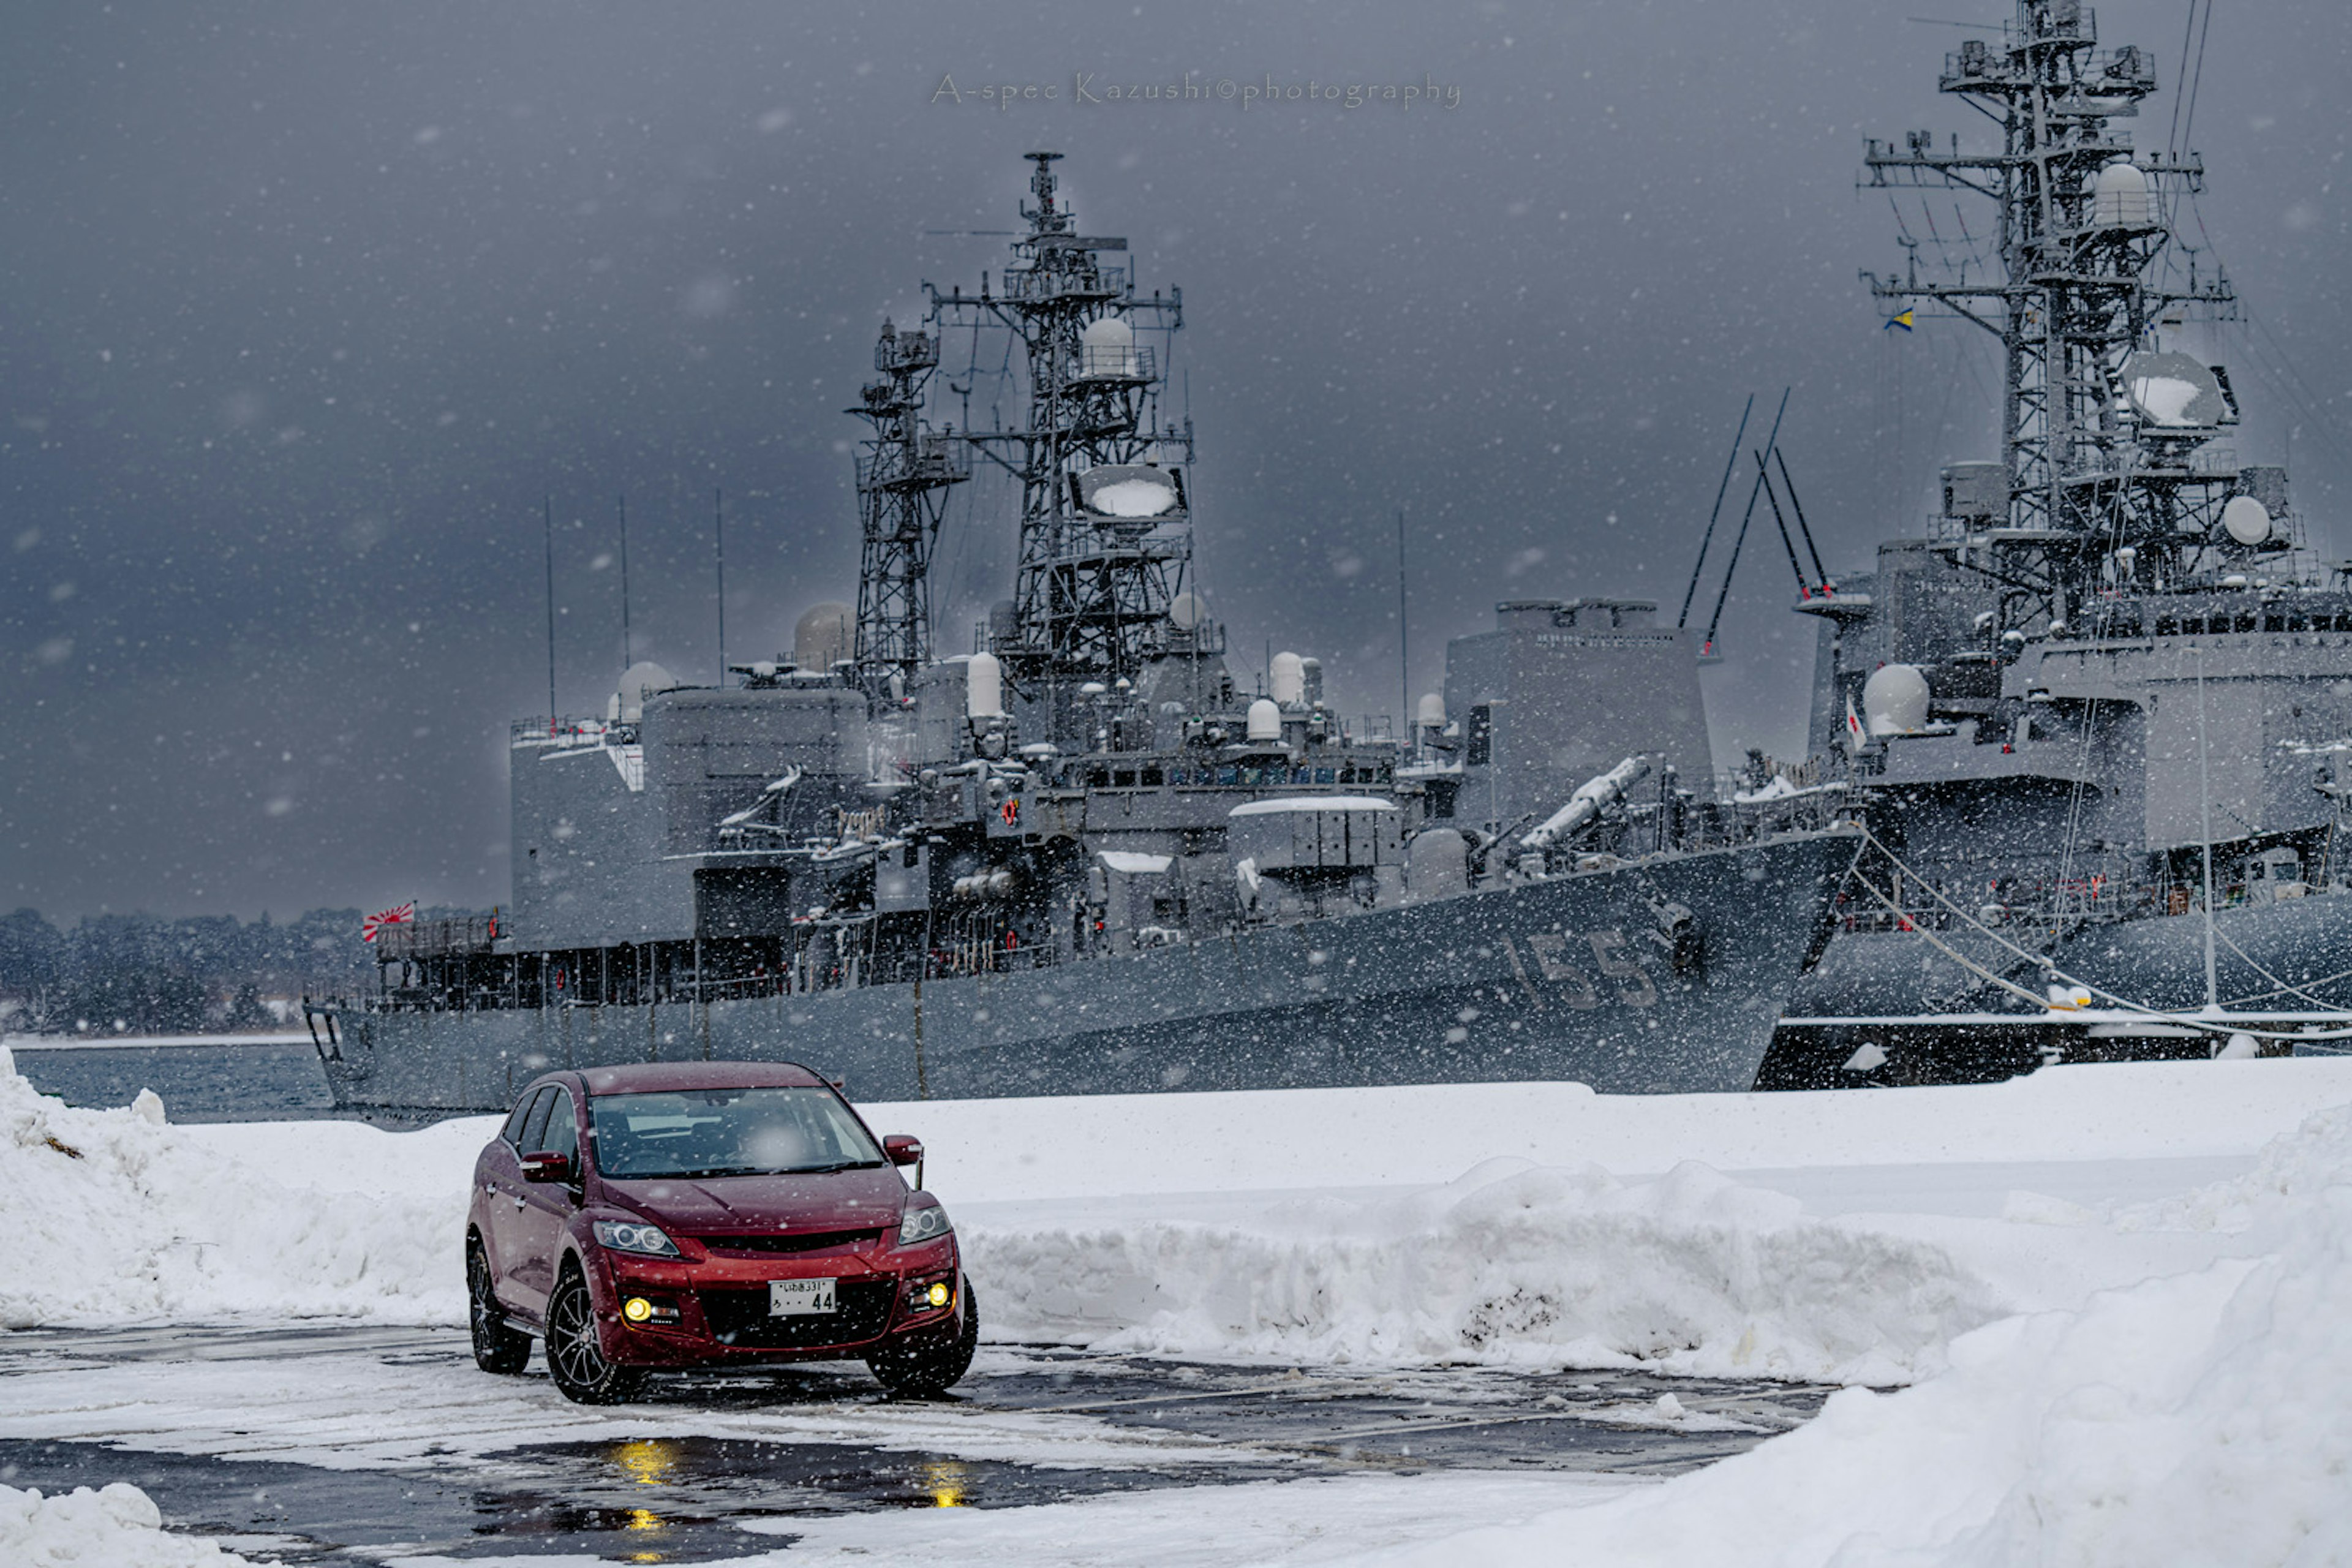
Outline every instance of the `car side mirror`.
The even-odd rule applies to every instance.
[[[924,1158],[924,1148],[919,1141],[908,1135],[894,1134],[883,1138],[883,1147],[886,1156],[892,1165],[902,1167],[920,1164]]]
[[[524,1179],[530,1183],[571,1184],[575,1175],[573,1162],[568,1156],[551,1152],[538,1152],[522,1156],[521,1163]]]

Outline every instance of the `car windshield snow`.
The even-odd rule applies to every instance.
[[[598,1169],[613,1179],[694,1178],[781,1173],[808,1173],[884,1164],[884,1158],[871,1138],[835,1096],[820,1087],[772,1087],[594,1096],[590,1101]]]

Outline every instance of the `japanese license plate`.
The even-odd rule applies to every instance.
[[[834,1313],[836,1310],[835,1292],[836,1280],[832,1278],[770,1280],[770,1314],[773,1316]]]

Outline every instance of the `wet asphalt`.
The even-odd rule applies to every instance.
[[[581,1554],[621,1561],[691,1563],[776,1550],[791,1536],[745,1534],[743,1523],[865,1510],[945,1507],[1015,1508],[1127,1490],[1295,1479],[1373,1470],[1407,1474],[1450,1468],[1669,1476],[1709,1464],[1810,1419],[1831,1390],[1801,1384],[1667,1378],[1627,1372],[1524,1373],[1480,1367],[1381,1368],[1203,1363],[1041,1347],[991,1347],[964,1384],[925,1407],[926,1415],[1041,1416],[1173,1438],[1165,1463],[1146,1449],[1112,1468],[1072,1468],[861,1441],[854,1425],[840,1442],[681,1436],[518,1444],[390,1468],[351,1468],[158,1451],[124,1434],[107,1442],[0,1436],[0,1482],[50,1491],[129,1480],[155,1500],[169,1525],[290,1563],[362,1566],[393,1555]],[[161,1328],[85,1331],[42,1330],[0,1335],[0,1380],[13,1373],[138,1363],[335,1355],[473,1375],[463,1333],[432,1330]],[[637,1406],[650,1415],[888,1415],[898,1405],[856,1363],[656,1379]],[[1662,1415],[1655,1402],[1670,1392],[1685,1415]]]

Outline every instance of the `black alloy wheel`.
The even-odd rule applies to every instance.
[[[964,1282],[961,1328],[951,1339],[929,1339],[885,1344],[867,1356],[868,1365],[877,1379],[895,1394],[927,1397],[943,1393],[963,1378],[971,1364],[978,1342],[979,1326],[975,1294],[968,1281]]]
[[[549,1307],[545,1338],[549,1370],[558,1389],[573,1402],[594,1405],[620,1403],[635,1395],[643,1380],[642,1372],[608,1361],[599,1343],[593,1305],[587,1284],[576,1266],[567,1264]]]
[[[509,1324],[505,1310],[497,1299],[487,1261],[479,1244],[469,1244],[467,1250],[467,1269],[469,1297],[469,1322],[473,1352],[478,1364],[485,1372],[504,1375],[519,1374],[528,1364],[531,1349],[531,1336]]]

